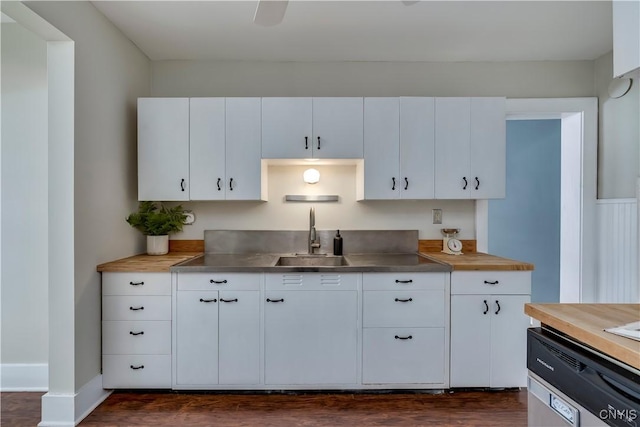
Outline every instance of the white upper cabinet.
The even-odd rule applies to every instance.
[[[171,201],[184,201],[189,200],[189,98],[138,98],[138,200]]]
[[[261,123],[260,98],[190,98],[190,173],[191,181],[190,200],[261,200],[261,144],[260,135]]]
[[[612,1],[613,25],[613,63],[614,77],[629,76],[640,77],[640,0]]]
[[[365,98],[364,132],[365,136],[363,193],[358,195],[360,199],[433,199],[434,185],[433,153],[434,149],[434,99],[422,97],[403,97],[401,98]]]
[[[505,197],[506,163],[506,141],[505,98],[436,98],[435,103],[435,199],[484,199]]]
[[[325,98],[307,98],[262,98],[262,157],[268,159],[341,158],[362,158],[363,131],[362,127],[363,117],[362,98],[355,97]]]

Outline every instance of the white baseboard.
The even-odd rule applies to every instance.
[[[37,427],[75,427],[110,395],[113,391],[102,389],[102,375],[97,375],[80,389],[76,394],[55,394],[47,393],[42,398],[42,420]]]
[[[5,392],[35,392],[40,391],[44,392],[48,391],[48,364],[0,364],[0,391]]]

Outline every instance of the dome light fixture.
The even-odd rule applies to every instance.
[[[315,184],[319,181],[320,177],[320,173],[317,169],[312,168],[306,169],[303,174],[303,179],[305,183],[311,184]]]

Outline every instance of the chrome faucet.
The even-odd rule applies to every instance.
[[[320,242],[317,236],[315,226],[315,211],[314,207],[310,207],[310,218],[308,246],[308,254],[314,254],[316,248],[320,248]]]

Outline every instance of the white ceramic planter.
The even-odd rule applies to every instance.
[[[162,235],[160,236],[147,236],[147,255],[163,255],[168,253],[168,235]]]

